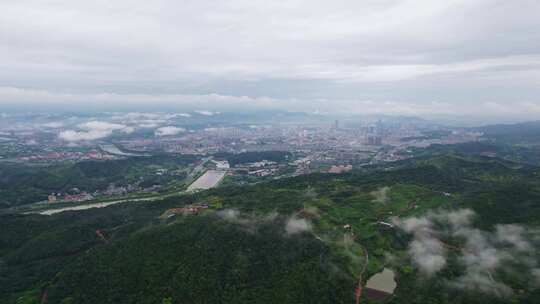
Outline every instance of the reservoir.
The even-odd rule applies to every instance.
[[[393,294],[397,284],[395,280],[395,275],[394,271],[384,267],[384,270],[374,275],[367,281],[366,286],[367,291],[371,290],[376,291],[382,294],[383,293],[389,295]],[[368,294],[369,296],[369,291]]]
[[[215,187],[222,180],[226,173],[225,171],[209,170],[208,170],[187,188],[188,191],[192,191],[208,189]]]

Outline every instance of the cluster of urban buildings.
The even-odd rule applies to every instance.
[[[28,156],[21,156],[17,158],[19,161],[30,162],[42,162],[65,161],[69,160],[73,161],[94,160],[107,160],[116,159],[117,157],[113,155],[109,154],[93,149],[87,152],[50,152],[41,154],[37,154]]]
[[[262,177],[276,175],[286,167],[288,163],[281,163],[265,160],[251,163],[240,164],[235,167],[233,172],[237,174],[247,174],[253,176]]]
[[[145,156],[149,152],[161,152],[202,155],[209,155],[220,152],[237,153],[249,151],[286,151],[308,155],[312,155],[312,162],[330,165],[358,164],[376,156],[378,161],[388,161],[397,160],[401,157],[397,152],[409,147],[420,147],[436,143],[447,144],[476,140],[482,135],[462,129],[453,129],[451,133],[443,137],[433,138],[424,136],[425,131],[445,129],[413,120],[390,120],[386,121],[376,120],[361,122],[353,120],[346,120],[342,122],[337,120],[316,122],[280,122],[252,125],[233,122],[210,123],[205,126],[195,125],[191,128],[183,126],[186,131],[169,136],[118,136],[113,139],[101,139],[94,142],[80,142],[75,149],[65,142],[57,140],[54,134],[25,130],[8,132],[4,137],[10,139],[0,149],[0,156],[6,158],[1,149],[10,149],[10,153],[18,154],[17,161],[51,161],[96,159],[103,160],[136,155],[122,152],[115,147],[119,147],[123,151],[142,152]],[[392,151],[388,153],[388,146]]]
[[[61,193],[53,193],[48,196],[48,203],[67,202],[82,202],[92,200],[94,199],[94,196],[88,193],[83,191],[83,192],[75,194]]]
[[[15,160],[21,162],[49,162],[95,160],[107,160],[137,156],[147,156],[154,153],[192,154],[207,158],[216,153],[231,153],[277,151],[290,152],[293,157],[281,162],[263,161],[237,165],[233,168],[224,160],[212,160],[213,168],[219,172],[226,171],[228,175],[240,175],[257,177],[280,176],[284,174],[299,175],[314,172],[342,173],[367,164],[401,160],[412,156],[409,152],[415,148],[420,148],[435,144],[452,144],[479,140],[482,134],[459,128],[450,129],[408,121],[370,121],[362,122],[349,121],[341,122],[336,120],[332,122],[279,122],[268,124],[252,125],[232,123],[209,124],[205,127],[198,126],[169,136],[129,136],[85,142],[75,146],[49,138],[50,134],[39,137],[36,132],[23,131],[2,133],[7,140],[0,142],[0,153],[1,161]],[[107,189],[95,194],[59,195],[54,194],[49,197],[49,202],[62,201],[83,201],[97,195],[115,196],[137,191],[153,191],[157,189],[142,189],[138,185],[118,186],[111,185]],[[157,169],[156,175],[168,174],[166,169]]]
[[[176,215],[196,215],[200,213],[200,212],[209,208],[209,205],[205,203],[200,203],[196,204],[188,205],[187,206],[179,208],[173,208],[169,209],[163,213],[161,217],[164,218],[168,218],[172,217]]]

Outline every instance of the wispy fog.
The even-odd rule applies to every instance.
[[[457,261],[464,269],[463,274],[457,278],[448,282],[449,286],[460,289],[477,290],[499,296],[511,295],[512,289],[501,279],[500,273],[516,271],[516,265],[525,266],[528,272],[521,275],[531,277],[533,283],[531,288],[540,288],[538,266],[534,254],[536,249],[533,243],[533,237],[536,233],[518,225],[497,225],[493,232],[481,230],[473,226],[475,214],[471,209],[461,209],[453,211],[442,211],[430,212],[422,217],[412,217],[404,219],[395,218],[394,223],[405,232],[411,234],[413,238],[409,245],[408,252],[413,262],[418,268],[420,272],[429,277],[437,274],[449,264],[449,254],[457,254]]]

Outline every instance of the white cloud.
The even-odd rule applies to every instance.
[[[204,110],[199,110],[195,111],[196,113],[207,116],[213,116],[214,114],[213,112]]]
[[[101,139],[112,135],[114,131],[117,131],[128,134],[133,132],[135,129],[122,124],[119,124],[102,121],[89,121],[78,125],[79,130],[68,130],[60,132],[58,136],[61,139],[69,142],[86,141]]]
[[[389,200],[389,195],[390,187],[386,186],[382,187],[380,187],[380,188],[370,193],[374,198],[373,202],[384,204],[386,204]]]
[[[67,130],[59,133],[59,138],[63,140],[71,142],[82,141],[88,141],[95,140],[107,137],[111,135],[112,131],[99,130],[87,131],[81,131]]]
[[[503,297],[512,294],[512,289],[504,283],[504,278],[496,275],[501,271],[517,271],[512,267],[516,265],[525,266],[532,270],[528,273],[522,273],[534,279],[538,276],[536,260],[529,257],[536,251],[527,237],[525,228],[518,225],[497,225],[494,233],[472,227],[475,214],[471,209],[461,209],[453,211],[444,211],[430,212],[422,217],[413,217],[402,220],[395,217],[394,223],[404,231],[413,235],[413,239],[409,244],[409,253],[413,261],[420,271],[429,276],[433,276],[446,267],[450,253],[456,254],[457,260],[464,269],[462,275],[448,281],[450,287],[473,291],[477,291]],[[464,245],[447,244],[443,241],[451,238],[464,240]],[[539,288],[536,284],[530,288]]]
[[[522,226],[516,225],[509,224],[505,225],[496,225],[496,238],[498,242],[505,244],[509,244],[513,246],[520,251],[528,251],[532,249],[530,244],[525,238],[525,230]]]
[[[296,234],[304,232],[311,231],[311,225],[307,220],[293,217],[292,217],[287,220],[285,227],[285,231],[290,235]]]
[[[161,123],[151,122],[147,122],[139,124],[139,127],[144,128],[149,128],[149,129],[158,127]]]
[[[48,123],[45,123],[41,125],[47,128],[55,129],[60,128],[64,126],[64,123],[60,122],[52,122]]]
[[[226,210],[221,210],[217,212],[217,215],[222,218],[231,221],[236,221],[238,220],[240,216],[240,212],[238,210],[234,209],[224,209]]]
[[[191,116],[190,114],[182,113],[166,113],[156,112],[152,113],[136,112],[132,112],[128,113],[117,113],[111,117],[112,120],[117,121],[122,123],[136,126],[140,128],[156,128],[162,125],[165,125],[178,118],[187,118]]]
[[[91,121],[89,122],[83,123],[78,125],[79,128],[91,131],[91,130],[106,131],[120,130],[126,128],[126,126],[125,125],[112,123],[101,121]]]
[[[182,128],[171,126],[165,126],[167,127],[162,127],[155,130],[155,136],[171,136],[176,135],[182,133],[186,131],[184,128]]]
[[[135,130],[135,128],[133,127],[126,127],[120,130],[122,133],[129,134],[133,133]]]
[[[512,289],[508,286],[500,282],[494,281],[487,275],[476,272],[468,272],[463,276],[459,278],[455,281],[450,283],[452,286],[461,289],[468,290],[474,292],[479,292],[501,296],[507,296],[512,294]]]
[[[140,129],[141,128],[150,129],[155,128],[160,126],[161,122],[157,123],[159,122],[146,122],[139,124]]]
[[[404,220],[394,219],[394,223],[398,226],[402,228],[405,232],[413,234],[414,238],[412,242],[409,245],[408,251],[417,267],[419,268],[421,272],[428,276],[432,276],[441,270],[446,266],[446,250],[441,242],[437,237],[436,231],[434,231],[432,222],[428,217],[420,218],[413,217]]]

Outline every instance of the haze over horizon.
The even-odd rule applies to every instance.
[[[0,3],[0,110],[86,109],[99,110],[132,109],[138,110],[201,109],[214,111],[253,110],[272,109],[307,112],[406,115],[425,117],[467,117],[492,121],[515,121],[537,119],[540,115],[540,2],[532,0],[516,2],[495,0],[469,1],[294,1],[278,2],[236,0],[224,2],[214,1],[95,1],[89,2],[20,0]]]
[[[540,303],[540,0],[277,0],[106,0],[0,0],[0,261],[0,304],[190,303],[281,304],[389,303],[398,304],[436,303],[473,304]]]

